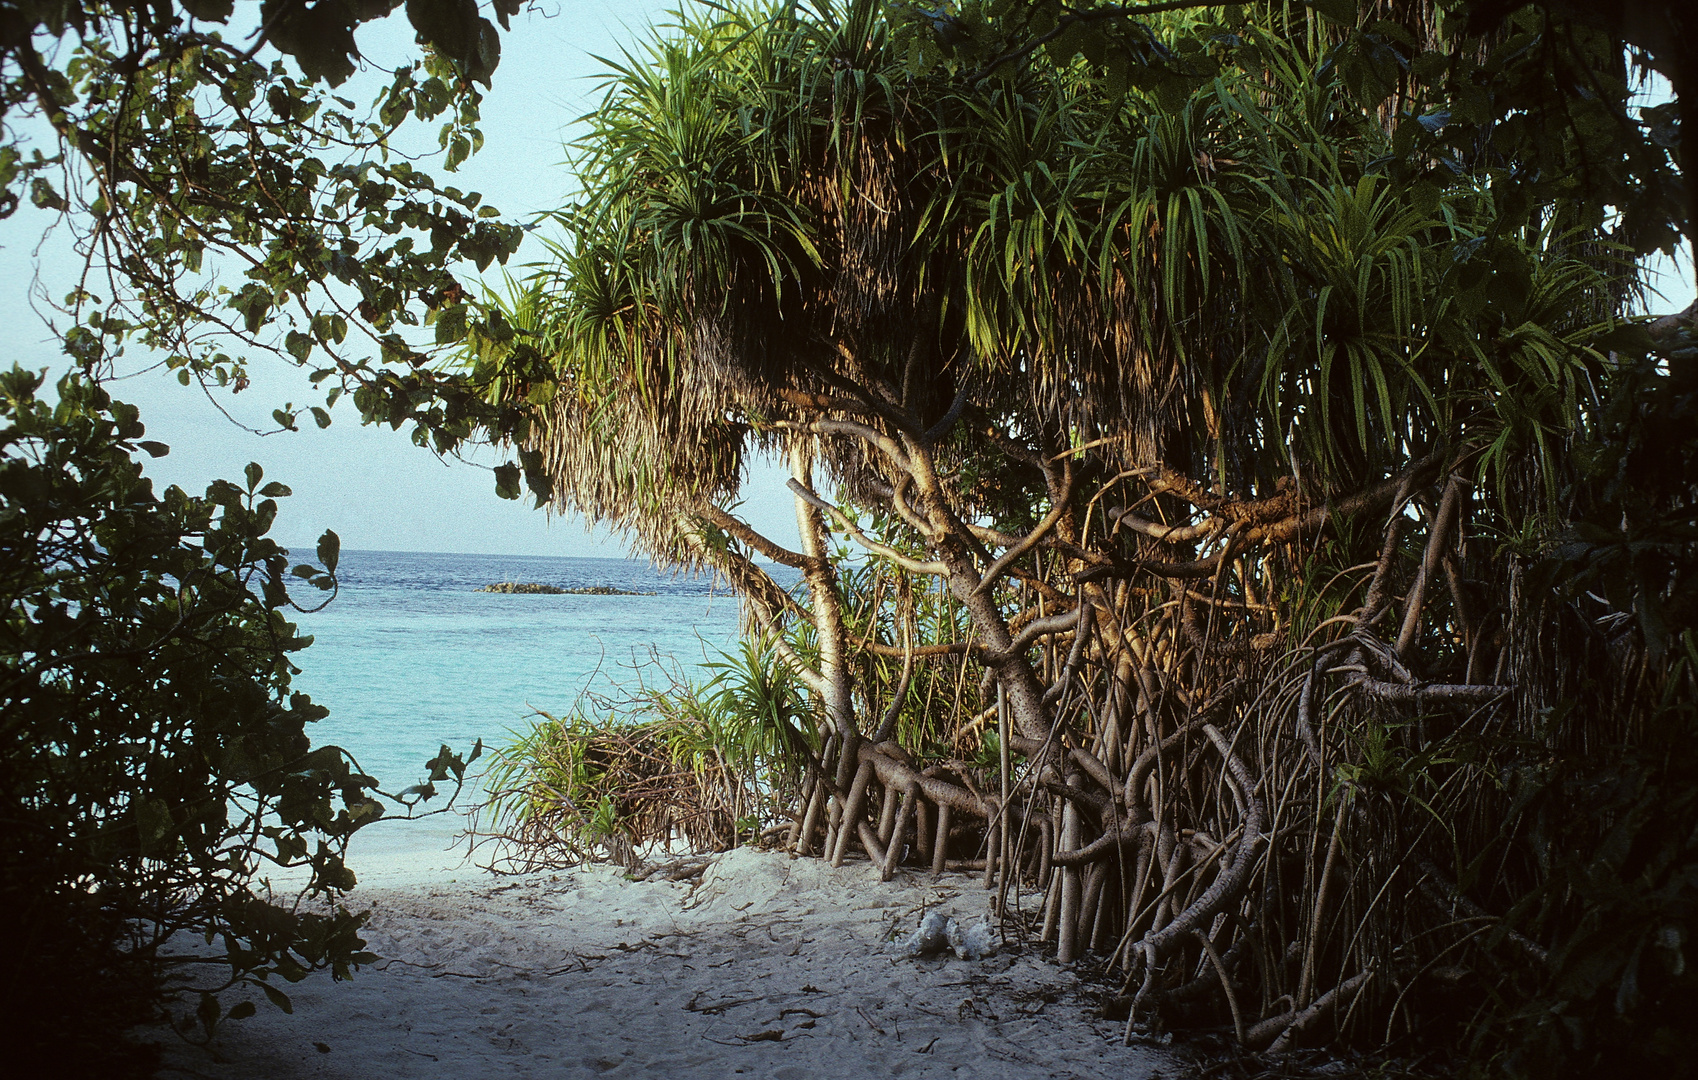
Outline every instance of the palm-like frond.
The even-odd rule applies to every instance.
[[[596,494],[593,506],[631,509],[664,536],[693,502],[734,491],[746,442],[789,414],[782,395],[875,386],[936,417],[963,382],[977,383],[980,406],[1030,397],[1048,439],[1109,438],[1107,470],[1167,463],[1232,484],[1291,469],[1333,489],[1384,473],[1414,449],[1480,438],[1537,446],[1559,417],[1485,434],[1478,405],[1508,385],[1550,379],[1557,399],[1574,401],[1573,354],[1528,332],[1488,345],[1435,332],[1459,322],[1440,285],[1483,227],[1475,201],[1454,195],[1430,207],[1372,170],[1385,133],[1344,105],[1335,84],[1299,49],[1272,38],[1258,43],[1263,69],[1224,72],[1175,109],[1137,91],[1109,100],[1092,81],[1066,71],[1005,81],[983,92],[918,83],[902,74],[877,5],[860,1],[814,8],[718,9],[692,16],[613,64],[575,161],[590,196],[557,215],[567,234],[538,288],[539,342],[561,369],[562,396],[548,436],[554,469],[591,473],[559,490]],[[1568,304],[1584,285],[1573,267],[1542,272],[1529,305]],[[825,440],[826,463],[853,488],[868,461],[853,440]],[[1540,265],[1562,263],[1554,236],[1496,240],[1522,250],[1553,249]],[[583,450],[611,438],[619,454]]]
[[[1320,46],[1253,30],[1217,75],[1188,94],[1105,91],[1081,70],[1025,68],[983,85],[914,76],[902,69],[878,3],[718,8],[680,23],[616,65],[576,158],[589,195],[563,211],[555,261],[516,297],[510,319],[550,377],[499,383],[535,407],[526,450],[554,481],[558,504],[623,529],[651,554],[674,564],[747,566],[736,544],[771,552],[724,514],[751,448],[786,446],[798,475],[848,507],[837,525],[869,542],[870,570],[837,576],[812,555],[794,557],[823,616],[780,641],[784,663],[747,652],[669,752],[674,758],[755,760],[807,735],[799,698],[766,677],[792,662],[817,695],[842,757],[822,771],[796,833],[810,844],[826,789],[850,822],[878,788],[885,824],[922,802],[892,774],[848,792],[867,734],[976,759],[995,709],[972,714],[970,668],[1014,699],[1010,736],[1079,731],[1077,760],[1112,804],[1147,811],[1133,879],[1092,870],[1107,918],[1064,914],[1128,964],[1147,963],[1147,988],[1203,963],[1195,951],[1158,973],[1159,896],[1227,888],[1226,840],[1247,910],[1263,886],[1299,914],[1214,924],[1261,957],[1263,1008],[1308,1009],[1318,962],[1358,989],[1416,926],[1439,936],[1455,925],[1379,906],[1408,871],[1369,850],[1336,907],[1327,908],[1334,849],[1375,830],[1450,854],[1490,832],[1483,812],[1461,819],[1499,747],[1472,763],[1384,719],[1425,692],[1408,671],[1450,672],[1431,692],[1498,717],[1514,649],[1514,604],[1481,616],[1464,570],[1494,575],[1470,535],[1549,510],[1563,491],[1565,449],[1611,361],[1595,345],[1619,304],[1619,276],[1591,235],[1503,231],[1486,190],[1432,182],[1396,155],[1382,115],[1353,103]],[[935,597],[892,613],[884,585],[910,574],[945,578]],[[1082,852],[1061,804],[1032,789],[1053,817],[1045,850]],[[1463,492],[1465,469],[1506,503],[1493,523]],[[1269,946],[1281,926],[1307,944],[1300,976]],[[1401,604],[1402,631],[1370,655],[1376,619]],[[921,690],[948,702],[916,724],[907,709]],[[1426,551],[1399,533],[1414,507],[1425,517]],[[984,797],[930,789],[939,806],[986,807]],[[929,673],[915,677],[914,633],[928,633]],[[1324,702],[1312,692],[1342,671],[1354,673]],[[1356,635],[1311,651],[1349,621]],[[1383,668],[1401,683],[1354,677]],[[769,588],[768,608],[795,600]]]

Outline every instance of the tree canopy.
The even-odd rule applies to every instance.
[[[1680,158],[1679,127],[1698,111],[1698,59],[1689,15],[1680,6],[1644,0],[1602,5],[1555,0],[1434,0],[1357,3],[1352,0],[1318,0],[1312,3],[1264,6],[1288,31],[1326,45],[1344,88],[1361,106],[1382,111],[1398,138],[1397,156],[1406,162],[1437,161],[1474,170],[1491,188],[1500,216],[1520,222],[1556,200],[1571,200],[1601,221],[1608,207],[1618,216],[1612,231],[1637,252],[1671,251],[1696,217],[1698,202],[1679,178],[1693,162]],[[892,9],[912,66],[923,70],[939,64],[975,83],[1007,76],[1035,54],[1057,61],[1083,60],[1112,93],[1127,86],[1176,93],[1212,70],[1197,38],[1161,41],[1151,27],[1164,13],[1185,12],[1213,21],[1229,33],[1257,8],[1170,1],[1144,4],[1065,4],[1046,0],[1015,4],[994,1]],[[1651,72],[1666,80],[1674,100],[1650,103],[1634,99],[1634,83]]]
[[[558,259],[512,302],[513,343],[479,343],[479,362],[545,359],[552,383],[502,386],[536,413],[525,445],[559,505],[627,529],[657,558],[717,568],[738,582],[819,704],[822,743],[791,837],[840,861],[856,845],[887,875],[906,858],[950,864],[953,820],[971,820],[986,879],[1047,889],[1036,933],[1068,960],[1094,950],[1131,992],[1128,1026],[1229,1010],[1241,1043],[1283,1048],[1346,1016],[1380,1035],[1467,1021],[1502,1064],[1560,1060],[1567,1035],[1516,1005],[1459,1018],[1445,995],[1405,992],[1424,970],[1460,953],[1519,1003],[1573,995],[1618,1051],[1634,1030],[1663,1032],[1692,988],[1682,968],[1599,961],[1583,930],[1609,906],[1573,876],[1628,873],[1605,852],[1634,815],[1619,801],[1577,821],[1557,793],[1635,771],[1693,719],[1688,705],[1626,688],[1641,678],[1679,697],[1691,638],[1690,449],[1675,436],[1656,480],[1617,480],[1641,395],[1664,386],[1663,416],[1680,414],[1690,328],[1634,325],[1635,255],[1672,245],[1684,226],[1669,109],[1632,110],[1628,55],[1608,28],[1558,26],[1539,9],[1475,28],[1461,9],[1135,8],[961,7],[931,14],[856,2],[691,13],[615,65],[577,157],[586,196],[562,210]],[[741,461],[756,446],[789,455],[803,550],[786,551],[736,517]],[[1673,898],[1691,845],[1661,830],[1638,834],[1661,862],[1633,887]],[[1602,1020],[1608,994],[1643,976],[1658,985],[1630,1022]],[[1540,86],[1569,103],[1565,63],[1595,90],[1560,117],[1531,110]],[[1684,900],[1638,908],[1626,937],[1651,942]],[[802,569],[807,596],[789,597],[758,568],[760,556]],[[912,715],[914,686],[955,686],[946,714]],[[1664,792],[1686,781],[1684,757],[1645,782]],[[1548,862],[1550,829],[1589,867]],[[1631,487],[1641,510],[1602,525]],[[845,565],[836,538],[859,549],[865,573]],[[1017,760],[980,772],[992,745]]]
[[[481,320],[476,299],[455,274],[508,261],[524,232],[474,193],[439,183],[394,146],[398,134],[432,123],[449,173],[481,146],[479,84],[487,84],[499,60],[499,32],[471,0],[417,0],[405,6],[422,55],[392,71],[374,100],[365,106],[338,92],[361,60],[356,31],[390,15],[397,4],[273,0],[259,4],[7,3],[0,38],[5,143],[0,148],[0,216],[26,200],[62,214],[86,263],[77,285],[60,303],[66,349],[85,371],[104,374],[114,351],[130,345],[153,350],[186,382],[198,378],[242,388],[254,358],[301,366],[323,393],[323,405],[277,410],[276,421],[287,428],[306,412],[322,427],[339,397],[350,393],[363,421],[413,426],[415,440],[445,452],[484,427],[501,428],[472,377],[433,365],[433,348],[456,344]],[[502,0],[492,12],[504,28],[520,5]],[[500,478],[516,494],[516,470]]]

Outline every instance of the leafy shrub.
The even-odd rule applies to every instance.
[[[1608,754],[1591,766],[1549,769],[1532,803],[1540,829],[1540,847],[1555,869],[1549,887],[1527,904],[1529,921],[1562,919],[1567,925],[1550,957],[1540,991],[1511,1015],[1510,1026],[1516,1037],[1505,1060],[1509,1074],[1524,1077],[1642,1076],[1691,1077],[1698,1071],[1698,1037],[1692,1022],[1698,1007],[1698,971],[1689,955],[1698,926],[1698,710],[1692,706],[1690,681],[1698,667],[1698,635],[1687,630],[1671,679],[1688,697],[1657,711],[1644,744]]]
[[[511,870],[570,865],[602,856],[634,869],[637,846],[680,837],[696,851],[724,850],[755,837],[789,808],[800,785],[802,765],[813,751],[814,717],[793,671],[768,647],[745,641],[737,652],[703,666],[714,674],[701,686],[677,680],[668,688],[646,690],[621,703],[593,699],[562,718],[539,712],[540,723],[495,752],[484,783],[491,796],[484,815],[504,849],[496,864]]]
[[[1486,1046],[1500,1036],[1502,1071],[1516,1077],[1631,1076],[1689,1077],[1698,1073],[1698,968],[1691,953],[1698,926],[1698,479],[1698,382],[1691,367],[1697,341],[1689,324],[1652,350],[1648,335],[1618,343],[1642,357],[1621,371],[1604,406],[1576,448],[1575,514],[1530,578],[1566,617],[1550,643],[1543,663],[1553,688],[1543,715],[1548,745],[1511,771],[1519,810],[1506,821],[1505,837],[1516,836],[1544,872],[1543,885],[1519,905],[1510,923],[1553,946],[1536,982],[1477,1035]]]
[[[157,497],[133,455],[166,453],[166,447],[146,440],[137,412],[78,375],[60,381],[55,405],[38,398],[41,377],[15,368],[0,377],[0,738],[0,923],[12,933],[13,949],[0,980],[0,1012],[10,1061],[51,1061],[58,1076],[146,1070],[148,1053],[124,1041],[127,1027],[153,1016],[170,993],[198,996],[198,1020],[208,1030],[224,1015],[217,995],[236,984],[256,985],[285,1010],[289,1002],[278,986],[328,966],[339,979],[370,958],[358,933],[365,917],[329,903],[356,879],[343,860],[349,836],[383,814],[374,779],[355,770],[342,750],[311,745],[306,727],[327,711],[291,688],[290,654],[311,644],[285,617],[289,554],[266,536],[287,489],[248,465],[245,485],[216,481],[198,498],[173,487]],[[291,904],[261,899],[249,886],[267,866],[307,868],[308,883]],[[328,532],[317,546],[321,566],[295,566],[295,578],[333,593],[339,542]],[[432,767],[436,780],[463,773],[464,763],[444,750]],[[193,956],[181,945],[191,934],[203,939]],[[254,1010],[244,1002],[228,1012],[235,1018]]]

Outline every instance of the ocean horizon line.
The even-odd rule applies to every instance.
[[[674,574],[705,577],[713,575],[711,570],[688,571],[669,568],[650,558],[635,556],[526,554],[499,552],[475,552],[420,549],[372,548],[343,547],[341,555],[425,556],[488,559],[514,559],[540,561],[607,562],[631,563],[647,567],[659,574]],[[292,554],[297,552],[310,554],[316,552],[316,541],[294,544],[278,540],[279,545]],[[757,557],[751,560],[757,567],[783,567],[778,563]]]

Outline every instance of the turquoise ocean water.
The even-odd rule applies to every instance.
[[[674,576],[633,560],[346,551],[339,566],[340,593],[325,611],[295,619],[315,643],[296,657],[295,687],[329,709],[331,715],[311,728],[314,744],[340,744],[391,792],[422,780],[424,764],[443,742],[464,753],[480,738],[488,745],[508,742],[512,732],[534,723],[536,709],[556,715],[568,713],[586,690],[611,694],[657,678],[656,662],[690,668],[736,645],[738,617],[737,596],[701,577]],[[356,836],[351,859],[357,873],[364,857],[444,850],[466,821],[446,815],[417,822],[380,823]],[[477,592],[478,587],[501,581],[535,582],[563,587],[610,586],[653,596],[511,595]]]

